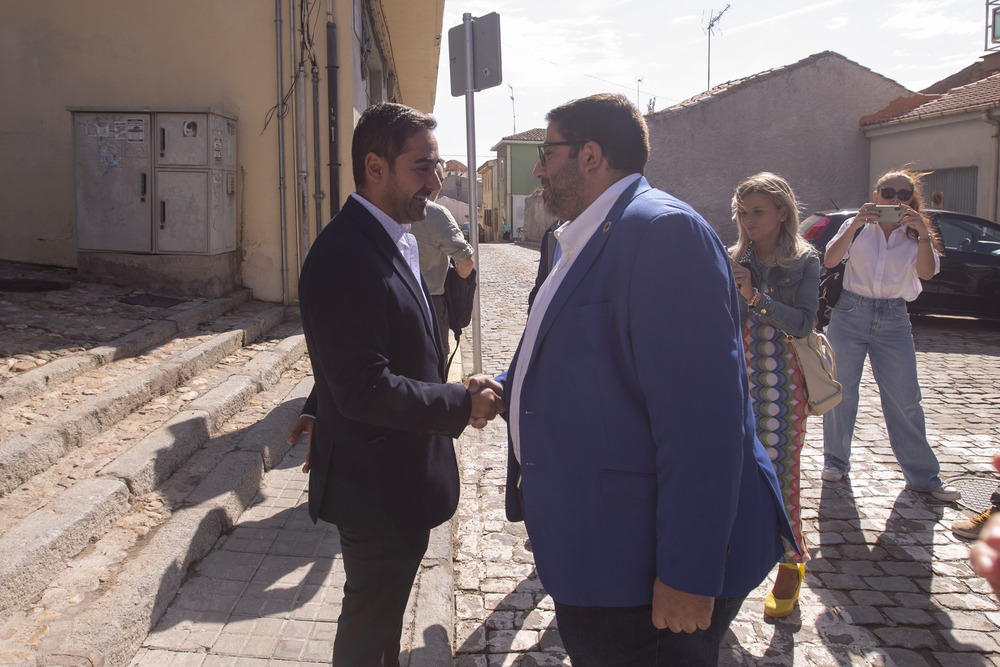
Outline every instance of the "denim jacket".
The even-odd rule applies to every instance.
[[[799,338],[804,337],[815,327],[818,307],[819,274],[820,270],[818,254],[812,251],[789,267],[770,266],[757,262],[752,246],[744,256],[743,264],[748,266],[762,297],[755,311],[761,320],[791,336]],[[745,300],[740,299],[741,322],[745,324],[749,316],[749,310]]]

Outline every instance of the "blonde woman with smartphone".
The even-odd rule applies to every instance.
[[[778,479],[783,502],[798,548],[788,543],[778,568],[773,588],[765,601],[764,613],[771,617],[787,617],[795,608],[804,576],[804,561],[809,558],[802,532],[800,492],[800,453],[805,441],[807,404],[804,382],[788,339],[805,337],[815,327],[818,304],[819,263],[817,252],[798,234],[798,208],[794,193],[786,181],[778,175],[764,172],[752,176],[738,185],[732,200],[732,209],[739,233],[737,244],[729,249],[736,285],[741,297],[740,307],[752,405],[759,438],[768,454]]]

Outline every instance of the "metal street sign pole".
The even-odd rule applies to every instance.
[[[470,238],[474,252],[476,270],[482,284],[479,261],[478,197],[475,136],[474,92],[500,85],[502,78],[499,14],[495,12],[474,19],[470,13],[463,14],[463,25],[449,29],[451,93],[455,98],[464,94],[466,99]],[[471,321],[473,344],[473,369],[476,374],[482,372],[480,289],[476,288]]]
[[[474,105],[475,81],[475,68],[473,42],[473,18],[471,13],[464,13],[463,18],[465,37],[465,47],[466,81],[465,92],[466,106],[469,191],[469,205],[470,237],[474,253],[474,259],[477,275],[481,275],[479,269],[478,192],[476,177],[475,116]],[[480,312],[480,291],[478,285],[474,296],[473,311],[471,321],[473,345],[473,373],[482,373],[481,327]]]

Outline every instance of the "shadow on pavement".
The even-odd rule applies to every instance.
[[[530,574],[497,604],[482,623],[457,650],[455,663],[457,667],[481,664],[473,661],[464,662],[462,658],[465,654],[481,655],[484,651],[483,644],[487,654],[501,656],[509,654],[517,655],[511,663],[504,661],[504,665],[523,667],[546,667],[569,664],[555,622],[554,612],[549,601],[546,609],[541,604],[547,597],[533,568]],[[531,597],[533,604],[526,608],[523,600],[526,595]]]
[[[907,489],[899,493],[890,508],[878,507],[879,497],[891,497],[891,493],[855,498],[849,477],[840,482],[824,483],[819,508],[819,555],[806,567],[810,590],[821,598],[825,610],[815,621],[815,630],[839,666],[853,665],[874,655],[886,655],[899,664],[921,664],[920,659],[932,652],[979,651],[958,641],[947,642],[940,636],[952,627],[950,618],[934,602],[934,595],[947,592],[934,590],[934,545],[935,527],[942,519],[943,507]],[[865,520],[860,516],[856,502],[873,506],[865,507]],[[888,513],[883,526],[880,519],[887,508]],[[981,656],[965,654],[973,659]]]

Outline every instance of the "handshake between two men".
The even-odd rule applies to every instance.
[[[462,384],[465,386],[472,398],[472,410],[470,416],[469,425],[481,429],[485,427],[489,421],[505,411],[505,406],[503,394],[503,387],[495,380],[487,375],[479,374],[465,379]]]
[[[479,374],[467,378],[461,382],[471,396],[472,404],[469,421],[469,425],[479,429],[483,428],[506,409],[503,396],[503,387],[495,380],[487,375]],[[306,455],[302,468],[303,473],[308,473],[311,467],[310,463],[311,455],[311,436],[313,429],[315,417],[309,414],[301,414],[287,438],[288,445],[294,445],[304,433],[310,437]]]

